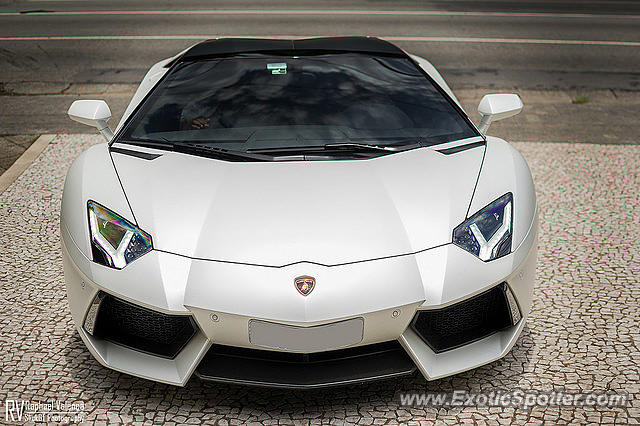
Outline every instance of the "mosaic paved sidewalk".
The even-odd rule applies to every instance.
[[[127,376],[102,367],[88,353],[74,329],[65,301],[58,228],[60,200],[64,176],[71,160],[90,144],[100,142],[100,136],[72,135],[57,137],[24,173],[0,197],[0,400],[21,399],[36,402],[83,402],[86,422],[205,423],[341,423],[382,424],[387,423],[436,421],[451,424],[461,421],[475,423],[640,422],[640,150],[639,146],[526,143],[515,144],[529,160],[538,190],[541,231],[538,276],[532,313],[528,325],[512,352],[502,360],[463,374],[431,382],[415,377],[326,390],[288,391],[204,383],[194,378],[182,389]],[[397,392],[431,392],[513,390],[517,388],[537,390],[596,391],[629,392],[631,400],[626,408],[533,408],[529,410],[473,407],[401,407]]]

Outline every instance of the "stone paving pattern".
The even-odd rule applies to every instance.
[[[640,419],[640,308],[640,150],[639,146],[525,143],[514,144],[528,158],[536,182],[539,199],[541,235],[535,299],[527,327],[513,349],[505,358],[483,367],[445,379],[427,382],[419,376],[354,386],[308,391],[275,390],[201,382],[194,376],[183,389],[124,375],[101,366],[86,350],[72,324],[65,297],[59,239],[59,207],[64,176],[71,160],[89,145],[100,142],[100,136],[74,135],[57,137],[12,186],[0,195],[0,368],[0,401],[10,398],[43,401],[85,402],[87,422],[162,423],[203,423],[238,424],[248,422],[267,424],[293,423],[332,424],[351,423],[378,424],[405,422],[454,424],[458,422],[499,424],[530,423],[638,423]],[[631,400],[626,408],[534,408],[530,410],[471,407],[400,407],[397,391],[471,391],[512,390],[516,388],[545,390],[629,392]]]

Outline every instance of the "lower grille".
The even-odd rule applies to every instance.
[[[506,283],[503,283],[471,298],[441,309],[420,311],[415,316],[412,322],[411,327],[429,346],[433,351],[437,353],[453,349],[476,341],[513,325],[519,320],[521,315]],[[509,303],[517,311],[512,312]]]
[[[316,353],[305,354],[240,348],[213,344],[196,370],[196,374],[202,379],[216,381],[267,386],[294,388],[309,388],[354,383],[401,376],[412,374],[416,369],[415,365],[397,341],[383,343],[352,348]]]
[[[170,315],[154,311],[117,298],[101,291],[95,299],[99,304],[96,308],[92,306],[85,322],[85,329],[95,337],[113,342],[140,351],[167,358],[174,358],[193,336],[196,332],[196,327],[191,317],[187,315]]]

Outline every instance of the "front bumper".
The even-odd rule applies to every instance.
[[[104,365],[119,371],[157,381],[183,386],[215,347],[229,347],[270,353],[274,348],[260,347],[251,342],[249,322],[255,320],[300,327],[313,327],[362,317],[364,325],[360,341],[345,348],[327,342],[322,351],[317,348],[312,352],[338,353],[351,350],[361,351],[397,341],[426,379],[434,379],[458,373],[493,361],[505,355],[512,347],[523,328],[530,309],[534,282],[537,245],[537,223],[535,219],[524,241],[508,256],[486,263],[452,244],[437,247],[414,254],[329,267],[310,263],[300,263],[278,268],[193,259],[154,250],[121,270],[110,269],[92,262],[83,255],[63,224],[61,228],[65,277],[71,314],[83,340],[96,359]],[[174,357],[158,356],[93,336],[84,327],[91,306],[99,291],[159,313],[191,317],[196,325],[194,334]],[[502,283],[507,283],[519,307],[521,318],[515,325],[454,349],[436,353],[409,325],[419,310],[440,309],[471,298]],[[362,376],[362,381],[413,372],[402,359],[396,358],[389,363],[396,368],[379,374],[370,371]],[[302,274],[316,277],[316,289],[304,298],[294,289],[293,280]],[[355,382],[359,377],[352,377],[348,380],[323,380],[320,385]],[[270,383],[239,379],[230,381],[284,386],[288,383]],[[312,388],[315,383],[311,378],[298,385]]]

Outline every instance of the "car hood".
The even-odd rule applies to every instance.
[[[150,160],[115,152],[111,154],[118,174],[138,225],[152,236],[154,248],[194,258],[261,265],[281,266],[298,262],[310,262],[333,265],[411,253],[451,242],[452,229],[465,219],[482,162],[484,147],[446,155],[427,147],[366,160],[257,162],[232,162],[156,150],[160,157]]]

